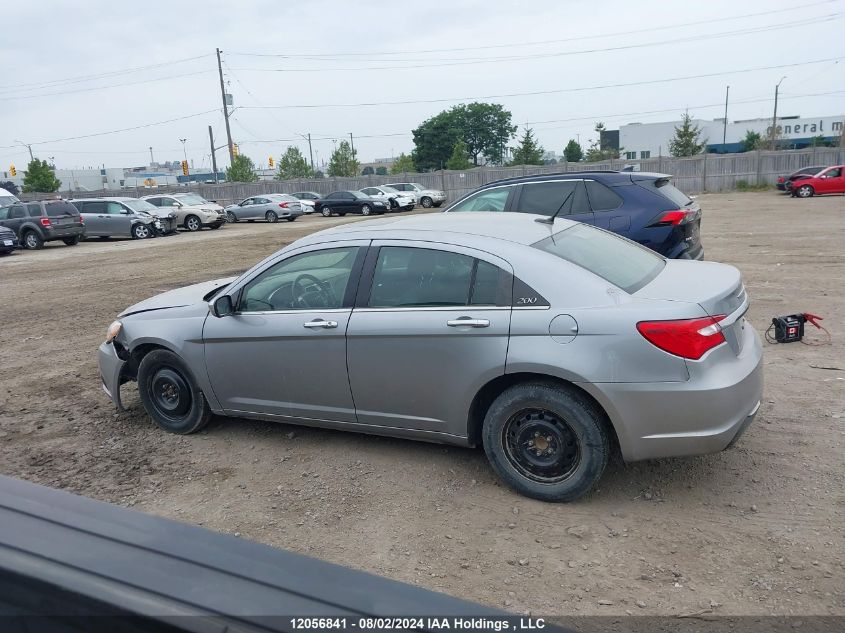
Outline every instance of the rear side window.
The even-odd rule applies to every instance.
[[[599,276],[616,286],[629,293],[635,292],[653,280],[662,270],[665,265],[664,259],[642,246],[619,237],[611,233],[586,225],[580,224],[564,230],[534,244],[534,247],[554,255],[579,266]]]
[[[638,184],[648,189],[652,190],[666,198],[679,208],[688,205],[691,201],[689,197],[675,187],[665,177],[660,179],[639,181]]]
[[[615,209],[622,205],[623,199],[615,192],[603,184],[595,181],[587,181],[586,186],[588,197],[593,211],[603,211]]]
[[[585,196],[583,182],[579,180],[563,180],[559,181],[524,184],[515,211],[550,216],[557,214],[559,216],[575,214],[589,213],[590,209]]]
[[[72,203],[64,201],[60,201],[58,202],[45,204],[48,217],[77,216],[80,214]]]
[[[41,217],[42,213],[40,204],[35,203],[33,204],[28,204],[27,209],[29,217]]]

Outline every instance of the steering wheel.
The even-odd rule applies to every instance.
[[[317,277],[308,273],[301,273],[294,281],[292,287],[292,292],[294,299],[294,304],[302,308],[315,308],[332,306],[337,304],[337,299],[329,283],[320,281]],[[306,284],[302,282],[311,282]]]

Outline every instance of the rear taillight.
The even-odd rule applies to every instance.
[[[278,204],[280,208],[288,208],[289,204],[288,202],[282,202]]]
[[[696,215],[696,211],[692,209],[680,209],[678,210],[672,210],[663,212],[653,220],[649,225],[651,227],[676,226],[691,221]]]
[[[665,321],[646,321],[637,323],[637,329],[644,338],[657,347],[667,352],[687,359],[698,360],[709,350],[725,342],[719,322],[724,319],[726,315],[718,315],[713,317]]]
[[[785,182],[785,178],[783,177],[778,177],[777,179],[777,183],[781,184]]]
[[[81,215],[78,218],[78,220],[79,224],[84,225],[84,221]]]
[[[52,226],[51,221],[49,218],[45,217],[41,217],[39,220],[42,227],[47,228],[51,228]]]

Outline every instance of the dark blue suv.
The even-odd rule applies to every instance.
[[[465,196],[446,208],[444,212],[487,211],[521,212],[561,217],[598,226],[635,241],[669,258],[686,259],[703,259],[703,250],[700,239],[701,210],[698,204],[671,184],[669,175],[641,172],[583,171],[531,176],[502,180],[487,184]]]

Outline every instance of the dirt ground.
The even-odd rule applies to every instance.
[[[739,266],[752,299],[749,321],[762,333],[772,316],[807,310],[824,316],[833,344],[765,346],[766,394],[757,420],[734,448],[717,455],[631,464],[611,463],[597,489],[580,502],[560,506],[521,498],[498,483],[480,451],[253,421],[216,419],[200,434],[183,438],[158,431],[144,414],[132,384],[123,388],[131,412],[117,413],[99,386],[95,352],[113,318],[126,306],[166,289],[239,272],[301,235],[345,220],[307,217],[295,223],[231,225],[217,231],[144,241],[87,242],[71,249],[61,244],[0,258],[0,472],[229,533],[509,610],[540,615],[672,615],[706,612],[736,615],[845,614],[845,202],[845,196],[796,200],[770,192],[702,195],[705,257]]]

